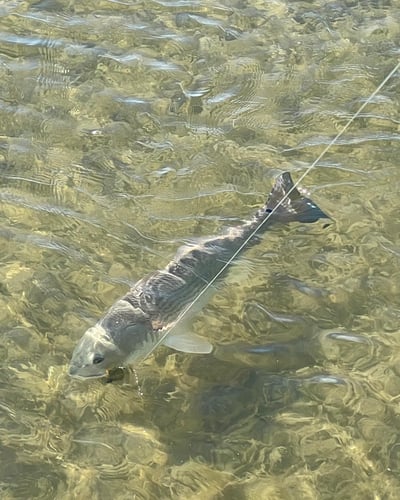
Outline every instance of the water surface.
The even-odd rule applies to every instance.
[[[395,74],[302,183],[314,199],[333,219],[331,226],[297,224],[276,228],[235,267],[227,282],[192,326],[218,346],[213,356],[190,356],[161,348],[141,366],[114,384],[74,381],[67,376],[68,361],[76,341],[133,282],[149,272],[164,267],[187,237],[211,235],[245,219],[262,204],[276,176],[288,169],[296,180],[315,159],[399,61],[400,6],[392,1],[285,2],[229,1],[43,1],[37,2],[4,2],[0,7],[0,303],[0,490],[2,498],[185,499],[398,499],[400,494],[400,422],[399,418],[400,360],[399,117],[399,73]]]

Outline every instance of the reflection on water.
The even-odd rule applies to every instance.
[[[134,280],[165,265],[185,238],[212,234],[249,216],[262,202],[276,174],[289,168],[296,178],[314,160],[399,60],[400,9],[391,1],[289,2],[226,1],[70,2],[47,0],[39,2],[5,2],[0,8],[2,27],[0,35],[0,240],[2,265],[0,269],[0,441],[0,489],[2,498],[118,498],[275,499],[308,498],[397,499],[399,495],[400,449],[398,398],[400,390],[400,292],[398,195],[399,91],[398,73],[389,81],[304,182],[319,205],[335,219],[331,227],[294,225],[274,229],[233,271],[226,285],[196,320],[193,328],[219,346],[213,356],[188,356],[160,348],[144,364],[114,383],[72,381],[65,372],[75,341]]]

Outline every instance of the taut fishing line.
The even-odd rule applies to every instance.
[[[175,326],[193,306],[216,281],[248,243],[268,220],[304,179],[328,151],[338,140],[371,101],[400,68],[400,60],[396,65],[364,102],[339,132],[322,151],[313,163],[309,166],[277,204],[244,241],[223,266],[191,302],[186,307],[178,316],[174,324]],[[162,342],[172,328],[170,326],[154,347],[152,351]]]

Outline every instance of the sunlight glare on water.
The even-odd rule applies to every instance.
[[[184,355],[162,347],[122,379],[109,385],[100,380],[82,381],[68,378],[67,369],[72,350],[80,337],[133,282],[168,263],[179,246],[190,238],[215,234],[248,218],[263,203],[276,175],[288,169],[296,180],[332,140],[399,61],[400,6],[389,0],[292,2],[224,1],[79,1],[4,2],[0,7],[0,243],[2,264],[0,268],[0,497],[6,499],[232,499],[398,499],[400,495],[400,340],[399,107],[399,72],[391,78],[301,184],[333,219],[331,224],[275,226],[232,270],[226,283],[194,322],[193,329],[217,346],[211,356]]]

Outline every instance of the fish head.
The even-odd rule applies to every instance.
[[[113,342],[105,329],[99,324],[88,329],[84,334],[76,346],[73,352],[69,368],[69,375],[75,378],[96,378],[105,376],[108,370],[114,367],[118,366],[124,362],[125,357],[117,345]]]
[[[83,379],[101,377],[107,375],[108,370],[124,366],[131,363],[135,363],[146,357],[150,353],[156,342],[154,329],[154,325],[143,311],[123,298],[115,303],[98,323],[86,331],[74,349],[71,360],[69,370],[70,376]]]

